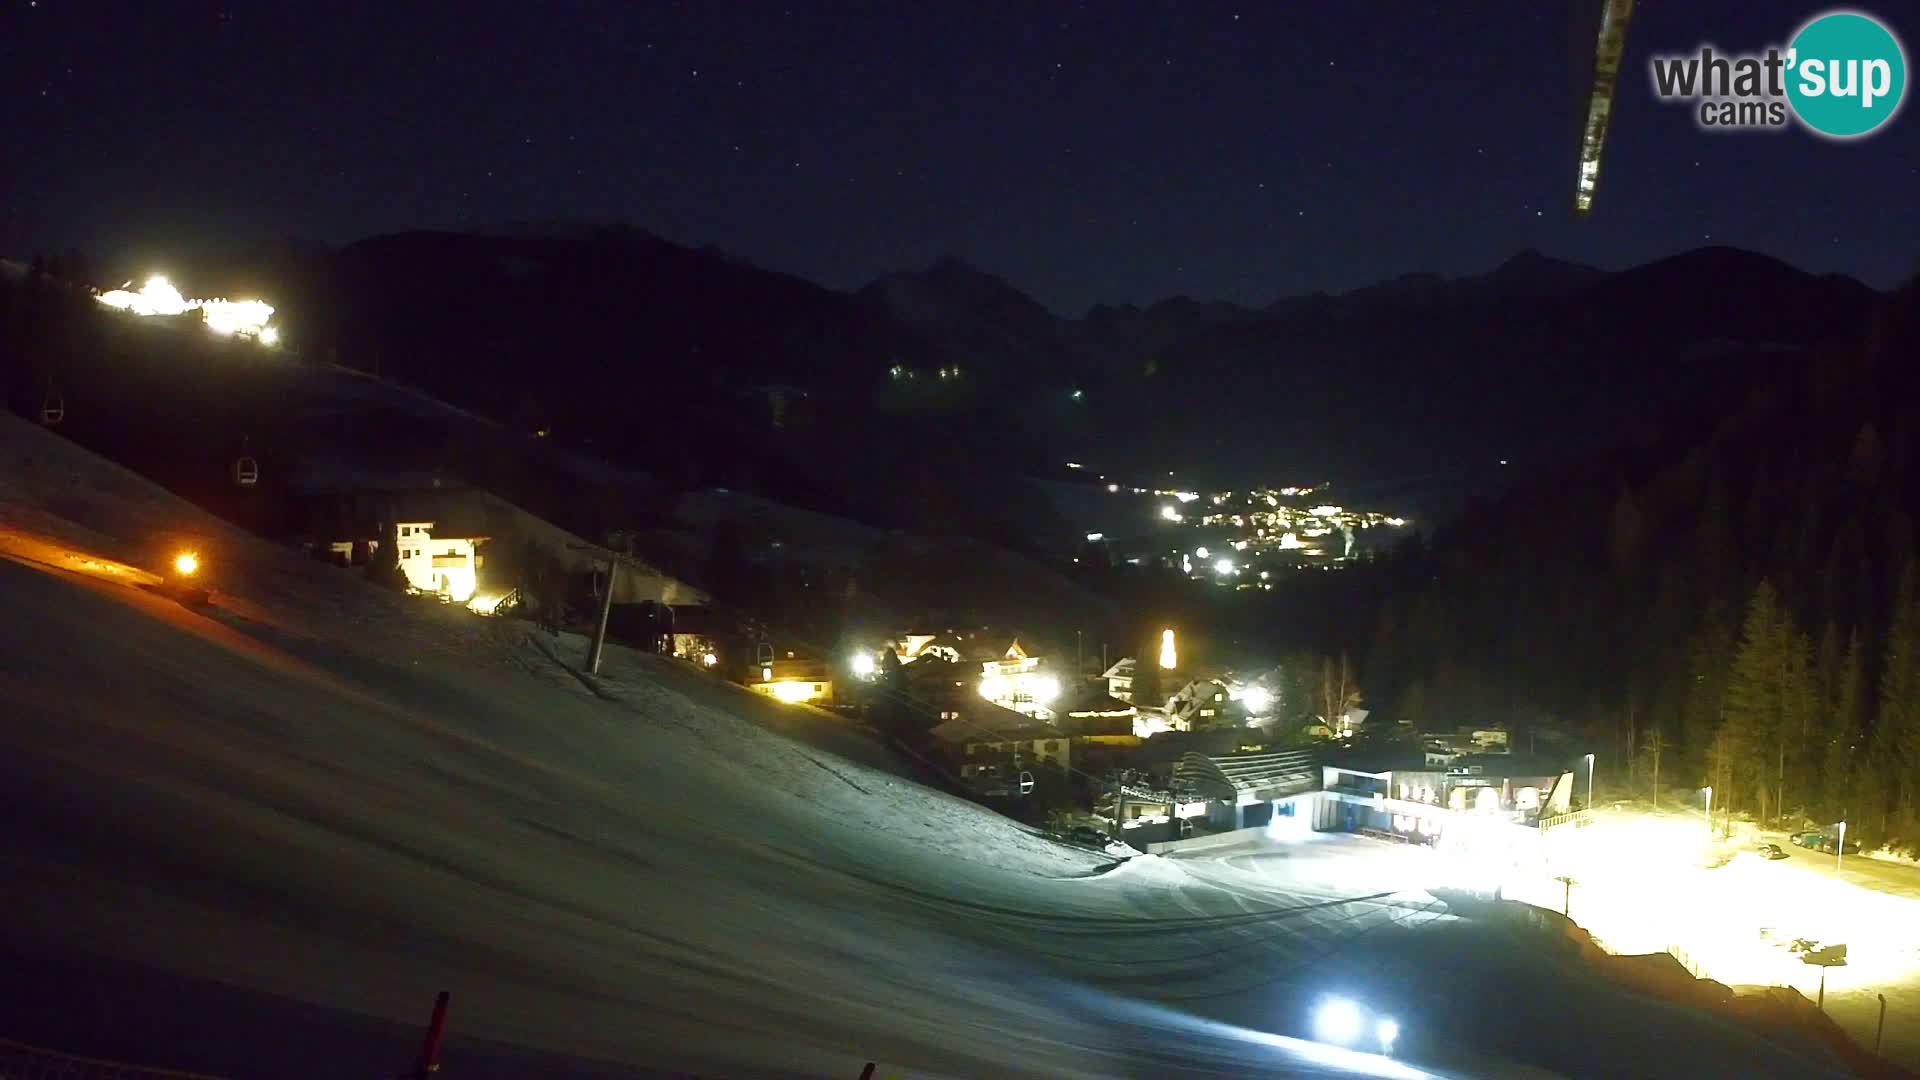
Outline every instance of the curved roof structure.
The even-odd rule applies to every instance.
[[[1173,776],[1175,783],[1209,799],[1236,802],[1282,797],[1314,789],[1320,780],[1316,760],[1309,750],[1284,751],[1214,756],[1193,752],[1185,753],[1175,765]]]

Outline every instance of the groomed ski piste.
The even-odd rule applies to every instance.
[[[840,716],[774,703],[675,662],[611,647],[598,680],[575,673],[583,641],[400,596],[238,531],[39,427],[0,416],[0,794],[6,813],[0,856],[0,1038],[225,1077],[395,1076],[408,1065],[436,991],[454,994],[442,1077],[679,1075],[856,1077],[872,1061],[878,1077],[1838,1075],[1837,1064],[1809,1044],[1761,1041],[1706,1015],[1613,989],[1509,930],[1458,917],[1420,885],[1420,853],[1347,836],[1248,837],[1210,853],[1130,857],[1064,845],[918,781],[922,767]],[[1398,1022],[1393,1058],[1312,1041],[1311,1010],[1334,994]],[[198,551],[213,604],[194,609],[150,587],[179,547]]]

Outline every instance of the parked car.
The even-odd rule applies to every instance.
[[[1068,831],[1067,838],[1071,841],[1092,846],[1103,846],[1107,843],[1109,838],[1104,831],[1089,825],[1075,825]]]
[[[1776,860],[1788,858],[1788,854],[1776,844],[1770,843],[1765,843],[1758,846],[1756,850],[1758,854],[1770,860]]]
[[[1835,853],[1838,847],[1837,837],[1823,832],[1804,832],[1794,834],[1789,838],[1794,845],[1829,854]],[[1860,849],[1858,842],[1854,840],[1846,840],[1845,853],[1850,854],[1858,853]]]

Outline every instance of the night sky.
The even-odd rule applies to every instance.
[[[1523,247],[1615,268],[1712,242],[1755,248],[1815,271],[1844,271],[1886,288],[1912,272],[1920,254],[1920,117],[1911,106],[1870,140],[1832,145],[1802,132],[1704,135],[1684,107],[1656,104],[1645,76],[1648,53],[1690,51],[1705,40],[1738,52],[1781,41],[1823,5],[1772,0],[1642,0],[1635,17],[1595,213],[1583,222],[1570,214],[1578,120],[1573,71],[1592,53],[1569,0],[1305,3],[604,3],[83,3],[0,0],[1,250],[17,255],[72,246],[120,265],[235,249],[287,235],[337,244],[382,231],[534,220],[626,221],[688,245],[714,244],[766,266],[845,288],[952,253],[1002,275],[1061,313],[1179,294],[1256,303],[1315,289],[1341,290],[1411,271],[1481,272]],[[1864,8],[1890,22],[1915,57],[1920,15],[1904,0]]]

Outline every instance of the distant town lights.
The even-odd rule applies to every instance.
[[[1214,563],[1214,569],[1217,574],[1224,576],[1229,576],[1235,573],[1235,564],[1231,559],[1225,558],[1221,558]]]
[[[1116,483],[1109,483],[1106,490],[1110,493],[1118,493],[1121,487]]]
[[[102,305],[138,316],[178,316],[197,309],[209,330],[224,335],[239,335],[252,337],[266,345],[274,345],[279,339],[278,331],[267,325],[274,312],[273,306],[257,300],[231,301],[223,299],[187,299],[163,275],[152,275],[137,293],[124,287],[101,294],[96,298]]]
[[[1182,521],[1182,516],[1176,508],[1170,505],[1163,505],[1160,510],[1160,516],[1165,520],[1177,523]]]
[[[1104,532],[1087,532],[1085,536],[1086,541],[1092,543],[1104,540]]]

